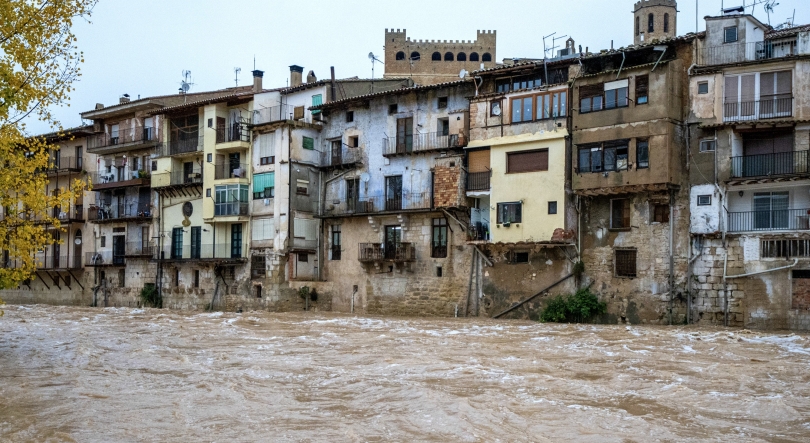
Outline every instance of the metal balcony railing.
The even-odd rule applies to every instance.
[[[294,116],[294,107],[287,105],[280,105],[252,111],[253,113],[253,124],[259,124],[278,121],[288,120],[292,120]]]
[[[791,117],[793,114],[793,97],[783,97],[773,96],[756,101],[734,102],[724,103],[724,121],[744,121]]]
[[[237,141],[248,142],[250,141],[250,131],[248,125],[244,123],[235,122],[228,125],[222,126],[218,126],[216,129],[216,142],[217,144]]]
[[[467,182],[466,191],[486,191],[490,189],[491,171],[487,171],[483,172],[467,173]]]
[[[109,189],[118,187],[135,186],[149,186],[151,181],[151,172],[146,170],[140,170],[134,171],[126,169],[120,173],[116,171],[106,172],[91,172],[87,173],[85,178],[91,182],[93,186],[93,190]]]
[[[197,131],[194,131],[180,139],[171,139],[168,144],[159,144],[156,148],[155,152],[157,157],[161,157],[197,153],[202,153],[204,145],[204,136],[201,134],[197,135]]]
[[[51,156],[51,165],[48,169],[48,172],[54,172],[62,170],[68,170],[79,171],[83,169],[83,158],[79,157],[67,156],[60,155],[58,156]]]
[[[215,203],[215,216],[247,216],[248,212],[249,202],[227,202],[225,203]]]
[[[66,221],[70,220],[75,221],[84,221],[84,209],[83,205],[75,205],[71,208],[64,209],[57,207],[53,209],[52,216],[62,221]]]
[[[127,242],[125,249],[125,256],[132,257],[144,257],[142,256],[152,257],[156,252],[154,243],[150,241],[146,242],[140,241],[134,242]]]
[[[152,218],[151,205],[151,201],[144,202],[136,200],[132,200],[124,203],[110,205],[92,206],[88,209],[88,221],[95,222],[113,222],[117,220],[128,219]]]
[[[178,185],[203,184],[203,169],[200,167],[195,167],[190,171],[180,168],[180,170],[174,170],[171,172],[170,185],[174,186]]]
[[[412,243],[359,243],[359,261],[364,262],[378,262],[382,261],[403,262],[410,262],[415,261],[415,249]]]
[[[66,270],[81,269],[83,266],[81,256],[61,255],[51,255],[47,254],[37,254],[37,268],[45,270]]]
[[[358,214],[371,214],[376,213],[428,209],[432,208],[432,197],[431,193],[426,192],[424,193],[410,193],[392,197],[382,196],[366,196],[347,201],[342,201],[337,204],[327,204],[323,215],[328,216]]]
[[[247,178],[248,163],[237,163],[225,162],[227,163],[215,164],[215,179]]]
[[[156,252],[154,258],[160,260],[188,260],[211,259],[241,259],[246,258],[244,246],[240,243],[236,245],[228,243],[214,245],[210,244],[196,245],[192,244],[172,245],[165,246],[161,249],[155,249]]]
[[[467,136],[465,133],[453,134],[449,134],[438,132],[430,133],[407,135],[400,135],[393,137],[383,139],[383,156],[390,156],[416,153],[459,148],[463,148],[467,143]]]
[[[7,256],[5,256],[0,259],[0,269],[18,269],[22,267],[22,261],[18,259],[12,259]]]
[[[88,149],[95,149],[120,145],[146,143],[157,141],[155,128],[141,127],[136,127],[132,129],[126,128],[122,128],[117,131],[109,133],[99,134],[88,137]]]
[[[321,167],[334,167],[349,166],[361,162],[362,158],[361,148],[357,147],[349,147],[342,143],[340,148],[333,147],[321,153]]]
[[[732,177],[736,178],[804,174],[808,174],[808,150],[796,151],[779,153],[755,155],[732,157]]]
[[[782,210],[771,210],[740,212],[728,212],[728,232],[767,231],[800,230],[810,230],[810,209],[786,209]]]
[[[722,45],[703,48],[698,52],[698,65],[704,66],[709,65],[714,65],[729,64],[794,56],[798,54],[796,40],[791,41],[777,42],[764,41],[756,42],[726,44]]]
[[[101,251],[103,252],[89,252],[85,254],[85,262],[87,267],[114,266],[124,266],[126,262],[124,252]]]

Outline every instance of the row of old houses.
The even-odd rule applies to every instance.
[[[643,0],[634,5],[634,45],[594,53],[569,42],[552,57],[495,62],[495,32],[479,31],[476,41],[411,41],[404,30],[386,30],[386,73],[383,79],[319,79],[294,64],[287,87],[266,90],[261,71],[253,71],[253,86],[132,100],[126,98],[81,114],[91,125],[71,130],[68,138],[51,137],[62,148],[55,152],[49,193],[73,178],[89,178],[94,188],[70,208],[56,208],[63,226],[53,234],[60,242],[43,250],[38,275],[2,297],[10,301],[136,306],[143,287],[153,287],[162,294],[164,307],[184,309],[315,309],[374,314],[536,317],[549,297],[587,287],[609,306],[599,321],[662,324],[688,323],[810,330],[810,174],[806,167],[810,143],[810,26],[772,27],[737,9],[705,19],[706,31],[677,36],[673,0]],[[464,69],[454,81],[448,72]]]

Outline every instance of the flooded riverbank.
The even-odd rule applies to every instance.
[[[810,337],[803,335],[692,328],[558,325],[467,319],[411,319],[367,318],[328,314],[184,313],[162,310],[68,308],[43,306],[5,306],[6,315],[0,319],[0,441],[163,441],[168,442],[199,441],[361,442],[370,441],[479,442],[558,441],[615,442],[685,441],[766,441],[797,442],[810,440]]]

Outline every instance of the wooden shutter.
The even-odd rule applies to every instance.
[[[729,76],[725,78],[725,103],[735,103],[739,102],[738,87],[739,76]]]
[[[755,100],[755,94],[756,74],[752,74],[748,75],[741,75],[741,102],[751,102]]]
[[[542,150],[522,152],[507,153],[507,173],[514,173],[538,171],[548,171],[548,149],[542,149]]]
[[[304,119],[304,114],[305,108],[304,106],[294,107],[294,120]]]
[[[604,84],[602,83],[592,85],[586,85],[580,86],[580,99],[589,97],[600,96],[604,93]]]
[[[760,95],[761,99],[766,99],[773,95],[775,91],[775,73],[762,73],[760,76]]]
[[[637,76],[635,80],[636,92],[636,97],[643,97],[648,95],[649,83],[649,78],[647,74],[642,76]]]
[[[781,95],[792,95],[792,71],[782,71],[775,73],[776,79],[776,94]]]
[[[483,150],[481,151],[473,151],[469,152],[468,156],[468,163],[469,161],[468,169],[470,173],[481,172],[487,172],[490,168],[490,150]]]

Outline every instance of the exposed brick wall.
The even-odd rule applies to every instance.
[[[792,309],[805,310],[810,310],[810,279],[802,278],[793,278],[793,291]]]
[[[464,189],[462,163],[461,157],[449,157],[447,158],[439,159],[434,169],[434,206],[438,208],[445,207],[458,207],[464,205]]]

